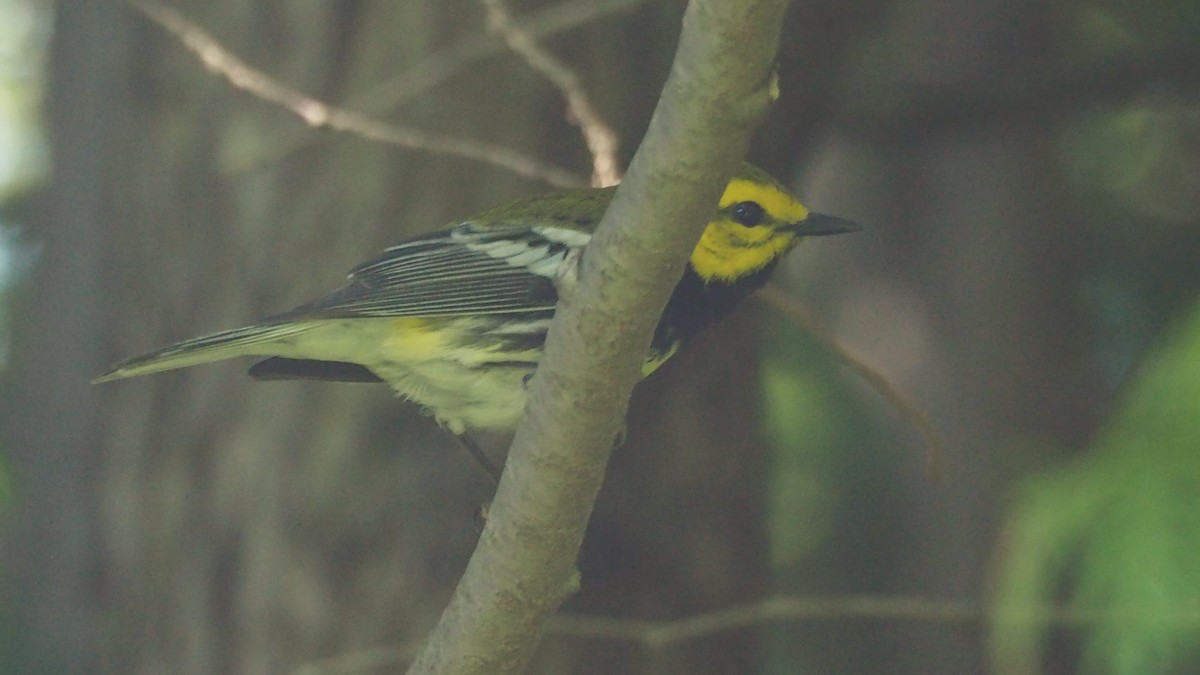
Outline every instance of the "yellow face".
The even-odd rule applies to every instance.
[[[732,178],[720,200],[718,213],[708,225],[691,257],[691,266],[704,281],[716,280],[730,282],[760,270],[789,251],[800,239],[796,226],[809,216],[808,210],[774,181],[762,176],[739,176]]]

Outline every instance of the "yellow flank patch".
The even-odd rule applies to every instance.
[[[759,204],[772,219],[785,223],[797,223],[808,217],[809,211],[792,196],[775,185],[747,180],[742,178],[735,178],[730,181],[719,202],[719,209],[743,201],[751,201]]]
[[[444,336],[430,320],[418,318],[398,318],[390,321],[388,335],[383,346],[384,353],[389,354],[402,355],[402,361],[414,361],[435,360],[442,356],[446,348],[443,340]]]

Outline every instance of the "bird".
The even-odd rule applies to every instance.
[[[387,383],[398,395],[420,406],[478,456],[483,455],[465,435],[469,431],[513,431],[523,414],[529,382],[542,357],[545,339],[559,297],[554,280],[572,259],[582,255],[616,190],[612,187],[580,189],[514,200],[440,230],[405,240],[350,270],[347,285],[315,300],[243,327],[189,339],[121,361],[92,381],[100,383],[244,356],[265,357],[247,371],[256,380],[301,379]],[[767,281],[779,261],[806,237],[842,234],[860,229],[854,222],[810,211],[767,172],[743,162],[729,180],[659,320],[641,372],[648,377],[690,339],[726,315]]]

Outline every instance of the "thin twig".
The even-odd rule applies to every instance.
[[[507,46],[498,37],[472,33],[445,48],[441,48],[407,70],[358,94],[352,94],[346,104],[365,112],[376,115],[393,111],[462,73],[482,60],[507,50]],[[522,17],[522,28],[536,39],[576,28],[611,14],[631,10],[652,0],[576,0],[550,6]],[[249,171],[326,140],[325,136],[297,133],[294,129],[274,131],[274,137],[261,144],[265,151],[254,155],[241,156],[224,167],[233,173]]]
[[[803,302],[773,286],[768,286],[756,296],[771,307],[794,321],[881,394],[894,407],[914,425],[926,443],[926,470],[933,479],[938,481],[943,474],[946,445],[945,437],[923,410],[888,380],[886,376],[873,366],[850,351],[822,326]]]
[[[1166,613],[1135,608],[1099,610],[1049,606],[1038,606],[1018,611],[996,612],[975,601],[904,596],[859,595],[835,597],[774,597],[755,602],[674,619],[652,620],[561,613],[551,618],[546,627],[546,634],[568,638],[618,641],[639,644],[648,649],[660,649],[706,638],[718,633],[770,624],[853,620],[876,621],[903,621],[953,625],[983,625],[989,622],[1025,622],[1056,626],[1085,626],[1098,624],[1154,620],[1159,623],[1182,625],[1200,624],[1200,608]],[[306,664],[294,671],[294,675],[335,675],[339,673],[355,673],[402,664],[411,660],[419,644],[415,643],[397,648],[382,647],[357,651]]]
[[[384,123],[359,113],[333,106],[308,96],[277,81],[249,65],[226,49],[214,38],[175,10],[149,0],[126,0],[130,5],[172,34],[211,71],[223,77],[235,88],[277,105],[294,114],[309,126],[354,134],[363,138],[407,148],[457,156],[499,166],[526,177],[540,180],[557,187],[577,187],[581,181],[574,173],[503,146]]]
[[[373,109],[389,110],[427,92],[484,59],[502,51],[507,47],[502,40],[493,37],[471,34],[450,47],[437,51],[425,60],[393,79],[377,87],[362,100]],[[651,0],[578,0],[557,4],[522,17],[520,30],[535,39],[574,29],[612,13],[630,10]]]
[[[976,603],[962,600],[940,600],[918,597],[884,597],[867,595],[839,597],[778,597],[674,620],[642,620],[562,614],[555,617],[547,624],[547,633],[571,637],[635,642],[652,649],[700,639],[721,632],[766,624],[805,621],[821,621],[854,619],[888,621],[893,620],[950,624],[982,624],[989,621],[1028,622],[1057,625],[1089,625],[1101,623],[1151,620],[1179,624],[1200,624],[1200,609],[1183,610],[1166,614],[1136,609],[1092,610],[1058,607],[1034,607],[1024,611],[993,612]]]
[[[398,666],[410,662],[415,656],[422,643],[413,642],[397,648],[380,647],[356,650],[328,658],[304,663],[293,670],[291,675],[360,675],[373,672],[390,672]]]
[[[570,119],[579,127],[593,159],[592,185],[599,187],[615,185],[620,182],[621,174],[617,161],[618,137],[616,133],[599,114],[592,105],[576,73],[565,64],[540,46],[529,33],[515,23],[503,0],[482,0],[488,14],[488,25],[491,30],[501,36],[510,49],[524,58],[531,68],[546,78],[560,90],[566,102]]]
[[[930,600],[923,598],[892,598],[868,596],[851,596],[834,598],[778,597],[672,620],[644,620],[561,614],[547,624],[547,633],[577,638],[612,640],[639,643],[650,649],[657,649],[736,629],[795,621],[823,621],[837,619],[905,620],[922,622],[955,623],[979,621],[984,615],[980,608],[967,602]]]

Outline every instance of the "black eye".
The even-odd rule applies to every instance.
[[[734,204],[731,208],[732,219],[742,225],[748,227],[753,227],[761,224],[765,217],[765,211],[758,203],[751,201],[744,201]]]

